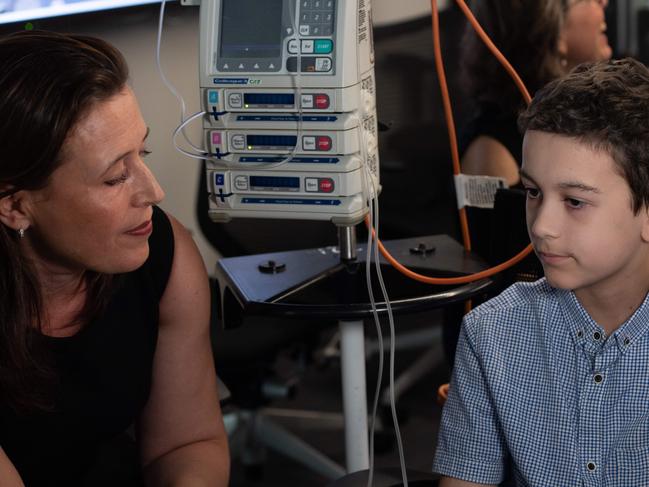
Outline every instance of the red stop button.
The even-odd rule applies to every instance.
[[[315,96],[315,107],[318,109],[325,109],[329,108],[330,104],[329,96],[325,94],[318,94],[316,95]]]
[[[334,188],[334,182],[332,179],[328,178],[323,178],[319,179],[319,188],[320,192],[329,193],[333,192]]]
[[[330,151],[332,147],[332,141],[330,137],[326,136],[319,136],[316,141],[317,147],[319,151]]]

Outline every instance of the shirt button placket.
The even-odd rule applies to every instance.
[[[602,433],[601,429],[602,425],[598,419],[605,382],[605,374],[602,370],[606,367],[606,361],[604,356],[601,352],[600,354],[595,355],[594,366],[595,370],[586,379],[588,382],[584,390],[585,396],[582,404],[583,406],[580,416],[581,429],[584,433],[584,438],[599,437]],[[600,478],[599,471],[600,452],[599,447],[585,442],[580,445],[582,449],[581,452],[582,466],[584,474],[583,483],[584,486],[594,486],[598,484]],[[601,341],[602,335],[595,331],[591,336],[594,341]]]

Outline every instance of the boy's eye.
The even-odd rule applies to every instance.
[[[153,152],[145,149],[139,152],[140,157],[144,158],[151,154]]]
[[[577,209],[582,208],[585,206],[585,202],[582,201],[577,199],[571,198],[566,198],[565,201],[570,208]]]
[[[526,187],[525,190],[527,194],[527,197],[531,199],[535,199],[539,197],[540,195],[540,190],[536,188],[532,187]]]

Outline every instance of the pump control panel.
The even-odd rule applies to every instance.
[[[355,224],[362,220],[368,210],[368,196],[379,189],[379,179],[374,69],[370,2],[366,0],[200,0],[200,83],[202,104],[205,114],[203,123],[210,197],[210,216],[215,222],[244,217],[330,220],[338,224]]]

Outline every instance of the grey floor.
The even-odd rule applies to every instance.
[[[432,350],[437,362],[413,387],[400,397],[397,403],[397,409],[407,469],[430,472],[436,441],[438,424],[441,411],[436,402],[436,387],[448,380],[449,370],[444,359],[441,344],[436,340],[432,342],[422,342],[422,347],[397,352],[396,359],[397,376],[424,352]],[[331,481],[274,451],[265,449],[263,463],[252,468],[246,466],[236,451],[233,459],[231,481],[231,487],[246,487],[303,486],[316,487],[329,485]],[[274,408],[293,409],[338,413],[342,411],[341,394],[340,367],[338,360],[333,359],[321,364],[307,367],[296,389],[295,398],[275,401],[269,405]],[[316,421],[299,421],[290,418],[277,420],[280,424],[341,465],[345,463],[344,434],[341,428],[324,428]],[[389,428],[375,435],[376,448],[375,461],[376,468],[399,467],[399,458],[393,430]],[[433,313],[397,319],[397,328],[403,331],[438,327],[437,314]],[[371,406],[376,382],[378,360],[376,354],[367,360],[368,400],[368,410]],[[279,368],[290,366],[290,358],[280,356],[277,362]],[[372,328],[366,327],[366,336],[369,341],[375,335]],[[382,409],[381,419],[389,419],[390,409]],[[224,411],[235,411],[236,407],[226,406]],[[384,375],[383,385],[387,386],[388,378]]]

